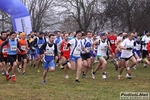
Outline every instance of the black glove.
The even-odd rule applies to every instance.
[[[63,55],[63,52],[60,52],[61,55]]]
[[[134,48],[129,47],[127,48],[125,49],[127,50],[132,50]]]
[[[24,50],[20,49],[21,52],[24,52],[22,51]]]

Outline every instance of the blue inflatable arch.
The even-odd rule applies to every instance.
[[[27,9],[23,3],[19,0],[0,0],[0,9],[10,15],[11,17],[14,30],[15,31],[22,31],[28,34],[32,30],[31,26],[31,22],[29,13]]]

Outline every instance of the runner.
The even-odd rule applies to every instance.
[[[76,37],[73,39],[69,41],[68,46],[68,48],[69,46],[71,50],[70,55],[70,60],[71,68],[69,69],[74,70],[76,69],[77,66],[76,80],[74,81],[77,83],[81,82],[79,80],[79,78],[81,73],[82,67],[82,59],[80,55],[82,48],[81,38],[82,34],[81,31],[76,31]]]
[[[141,55],[141,45],[140,36],[137,36],[135,41],[134,44],[134,48],[133,52],[134,50],[134,55],[137,60],[137,62],[140,62],[142,60]],[[136,69],[136,65],[132,68]]]
[[[147,48],[146,48],[148,43],[150,40],[150,32],[149,31],[145,31],[145,34],[142,38],[141,45],[142,43],[142,57],[144,64],[144,68],[146,68],[146,63],[149,64],[150,63],[147,58],[148,54],[148,52]]]
[[[100,39],[95,41],[92,46],[92,49],[95,55],[96,53],[94,49],[95,45],[98,45],[97,52],[97,56],[96,56],[99,62],[95,69],[92,73],[92,78],[95,79],[95,74],[99,69],[101,66],[102,70],[102,78],[104,79],[108,78],[106,76],[106,64],[107,66],[106,55],[107,57],[106,52],[106,51],[108,47],[110,51],[112,51],[110,47],[110,45],[107,39],[107,34],[105,32],[101,32],[100,35]]]
[[[45,84],[46,82],[46,78],[48,71],[49,71],[53,72],[55,69],[54,59],[55,55],[57,59],[58,58],[57,55],[58,57],[57,47],[55,43],[54,45],[54,35],[52,34],[50,35],[49,36],[49,42],[47,43],[45,42],[40,49],[40,53],[43,54],[43,51],[45,51],[44,54],[44,59],[43,63],[44,67],[43,78],[42,84]]]
[[[8,62],[10,62],[10,68],[8,70],[8,74],[12,69],[12,81],[15,82],[16,82],[16,77],[15,73],[16,67],[17,66],[16,59],[17,51],[21,51],[17,48],[17,39],[15,39],[16,37],[16,33],[15,32],[11,32],[10,35],[10,39],[9,39],[2,44],[1,48],[5,48],[3,47],[7,45],[8,47]],[[7,79],[9,79],[8,77]]]
[[[42,45],[46,42],[46,40],[44,36],[44,33],[43,32],[39,32],[39,36],[38,34],[37,38],[35,38],[32,45],[34,47],[30,47],[34,50],[36,50],[37,56],[37,62],[38,60],[37,67],[38,68],[37,72],[40,72],[40,68],[42,56],[40,53],[40,49]]]
[[[86,73],[87,75],[88,70],[92,68],[91,65],[91,59],[92,61],[90,51],[91,51],[92,41],[91,39],[92,35],[90,31],[89,30],[86,34],[86,38],[82,39],[82,49],[83,47],[81,54],[81,55],[83,62],[84,69],[83,73],[82,78],[86,78]]]
[[[69,43],[69,37],[68,39],[69,35],[70,34],[66,33],[64,35],[64,41],[63,39],[60,43],[59,41],[58,48],[58,52],[60,53],[61,57],[59,57],[62,61],[62,66],[64,66],[65,76],[65,78],[69,78],[68,73],[68,68],[71,68],[71,66],[69,62],[70,54],[70,48],[67,47],[68,41]]]
[[[28,45],[28,43],[26,39],[26,34],[22,32],[20,35],[20,39],[18,41],[18,46],[19,50],[18,55],[18,65],[19,67],[22,63],[23,61],[23,75],[26,75],[26,71],[27,61],[27,50],[29,50]]]
[[[8,80],[8,71],[6,70],[7,60],[7,54],[8,46],[7,45],[5,46],[2,48],[1,47],[2,52],[1,50],[2,53],[0,55],[0,66],[2,71],[2,75],[5,75],[6,76],[6,80]],[[7,35],[5,31],[2,31],[1,33],[0,44],[0,48],[2,44],[6,41],[7,37]]]
[[[117,71],[118,69],[117,63],[115,59],[116,55],[116,51],[115,53],[116,47],[117,37],[116,37],[114,32],[112,31],[111,31],[108,37],[108,38],[110,41],[111,46],[110,44],[112,51],[110,52],[112,55],[112,59],[114,64],[116,68]]]
[[[131,68],[135,65],[136,65],[137,62],[134,56],[133,55],[134,42],[133,37],[134,39],[134,33],[130,32],[132,33],[129,33],[128,38],[125,39],[122,43],[120,47],[122,49],[120,61],[120,72],[118,76],[119,81],[121,78],[122,80],[122,75],[121,77],[124,68],[126,64],[127,66],[126,65],[127,72],[126,77],[127,79],[131,79],[131,75],[130,68]],[[129,60],[131,60],[132,64],[130,66],[125,63]]]
[[[58,49],[58,44],[61,40],[62,42],[61,33],[60,31],[56,31],[55,33],[55,37],[54,42],[57,46]],[[56,66],[59,66],[60,64],[60,68],[63,69],[63,66],[61,66],[61,60],[57,59],[56,60]],[[60,56],[60,55],[59,54],[59,56]]]

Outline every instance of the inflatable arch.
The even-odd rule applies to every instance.
[[[14,30],[15,31],[21,31],[27,33],[25,34],[29,34],[32,29],[31,26],[31,22],[29,13],[27,9],[23,3],[19,0],[0,0],[0,9],[10,15],[11,17]]]

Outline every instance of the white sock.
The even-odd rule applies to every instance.
[[[130,67],[127,67],[127,70],[130,70]]]
[[[146,66],[148,65],[144,63],[144,66]]]
[[[16,75],[14,74],[11,76],[14,77]]]
[[[6,75],[9,75],[8,71],[6,71]]]

